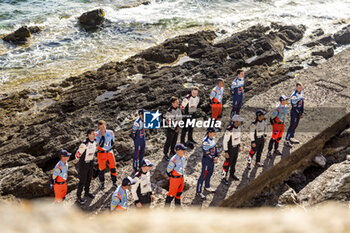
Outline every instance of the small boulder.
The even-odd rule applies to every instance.
[[[335,40],[337,43],[337,44],[341,45],[345,45],[350,44],[350,28],[349,26],[345,28],[338,32],[334,35]]]
[[[317,155],[313,160],[314,163],[319,166],[323,168],[325,167],[327,162],[326,158],[322,155]]]
[[[91,30],[96,29],[100,26],[101,26],[104,21],[105,11],[102,9],[97,9],[95,10],[83,13],[78,19],[81,27],[85,29],[86,30]]]
[[[18,29],[14,32],[10,34],[9,34],[3,38],[4,41],[15,44],[16,45],[22,45],[26,43],[27,43],[28,39],[31,35],[31,33],[28,27],[26,26],[24,26]]]
[[[328,47],[324,47],[320,48],[317,49],[312,52],[312,56],[321,56],[325,58],[326,59],[327,59],[333,56],[334,55],[334,51],[333,47],[329,46]]]
[[[310,38],[314,38],[318,37],[322,35],[324,35],[324,33],[323,29],[319,28],[315,30],[312,32],[312,35],[310,35]]]
[[[350,161],[350,155],[349,153],[346,157],[347,160]]]
[[[28,27],[29,31],[33,34],[41,32],[42,30],[40,27],[36,26],[32,26]]]

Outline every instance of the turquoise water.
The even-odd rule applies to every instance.
[[[136,5],[139,1],[124,0],[120,1],[100,0],[0,0],[0,35],[8,34],[23,25],[37,25],[45,29],[39,34],[33,35],[28,45],[16,47],[0,41],[0,83],[22,80],[31,81],[53,79],[75,75],[87,70],[94,69],[111,60],[121,60],[146,48],[159,43],[172,36],[204,29],[224,29],[231,33],[241,30],[257,23],[267,24],[274,22],[305,24],[309,33],[320,26],[326,32],[334,32],[344,25],[335,23],[342,19],[349,20],[350,1],[330,0],[312,0],[307,1],[295,0],[200,0],[169,0],[157,1],[151,0],[149,5]],[[95,9],[102,8],[106,11],[106,25],[102,30],[92,33],[86,33],[77,26],[77,17],[86,11]],[[305,48],[297,48],[301,51]]]

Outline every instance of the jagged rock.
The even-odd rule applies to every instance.
[[[49,178],[36,164],[32,163],[27,165],[10,168],[5,168],[0,171],[1,183],[0,191],[1,195],[5,195],[12,194],[16,196],[16,197],[25,198],[42,197],[50,194],[49,183]]]
[[[313,47],[319,45],[329,46],[333,46],[334,47],[336,43],[335,44],[334,36],[330,34],[326,35],[325,35],[318,39],[314,41],[308,42],[310,43],[305,44],[305,46],[309,47]]]
[[[345,45],[350,44],[350,25],[346,27],[345,27],[340,31],[338,32],[334,35],[335,39],[336,42],[340,45]]]
[[[310,35],[310,38],[313,38],[318,37],[325,34],[324,33],[324,32],[322,28],[319,28],[317,29],[312,32],[312,35]]]
[[[317,155],[314,159],[313,161],[319,166],[323,168],[325,167],[327,162],[326,158],[322,155]]]
[[[306,63],[310,66],[317,66],[326,60],[321,56],[315,56],[311,58],[310,58],[308,62]]]
[[[1,158],[0,163],[0,168],[5,168],[21,166],[29,164],[35,161],[36,159],[35,157],[29,154],[23,153],[20,153],[16,154],[11,154],[5,157]]]
[[[332,165],[324,172],[313,181],[303,188],[298,194],[299,199],[306,203],[310,205],[316,204],[328,200],[335,200],[350,201],[350,161],[346,160],[346,161]]]
[[[27,43],[28,39],[31,35],[31,32],[29,28],[25,26],[22,27],[18,29],[14,32],[4,37],[3,40],[7,42],[12,43],[16,45],[22,45],[26,43]]]
[[[233,37],[231,37],[216,44],[217,47],[225,48],[230,58],[234,60],[243,60],[243,63],[239,61],[237,65],[238,66],[246,65],[247,66],[264,65],[262,64],[272,65],[273,62],[277,61],[282,61],[284,56],[284,49],[286,45],[290,45],[300,40],[303,36],[304,30],[300,25],[299,27],[293,26],[282,26],[272,25],[279,31],[275,32],[270,32],[267,36],[266,33],[270,28],[259,25],[239,33]]]
[[[333,47],[329,47],[331,46],[327,47],[319,48],[312,52],[312,56],[321,56],[325,58],[326,59],[327,59],[333,56],[334,55],[334,51]]]
[[[300,203],[296,192],[291,188],[290,188],[279,197],[278,202],[281,205],[292,205]]]
[[[78,19],[81,26],[83,28],[86,30],[91,30],[96,29],[101,26],[104,21],[105,11],[102,9],[97,9],[95,10],[83,13]]]

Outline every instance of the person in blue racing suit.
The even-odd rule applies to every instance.
[[[216,131],[214,128],[208,128],[207,131],[207,135],[204,139],[202,145],[203,152],[202,163],[202,171],[197,183],[197,194],[201,199],[205,199],[206,197],[202,192],[202,188],[204,180],[205,182],[205,190],[210,193],[214,193],[215,191],[210,185],[210,180],[213,173],[214,167],[214,163],[216,163],[217,162],[219,153],[218,150],[215,137]]]
[[[145,152],[145,145],[146,147],[145,140],[145,134],[143,122],[143,115],[144,111],[145,110],[141,109],[138,112],[139,116],[137,120],[134,122],[131,133],[131,136],[134,141],[134,145],[135,147],[133,155],[133,168],[135,172],[139,170],[141,166]]]
[[[292,107],[290,112],[290,116],[291,118],[289,128],[288,128],[285,140],[286,140],[286,145],[292,147],[292,143],[296,144],[300,142],[294,138],[295,131],[299,123],[300,118],[303,118],[304,110],[304,101],[302,89],[303,89],[302,85],[299,81],[296,85],[296,89],[291,96],[291,105]]]

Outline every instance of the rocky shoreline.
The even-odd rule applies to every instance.
[[[198,117],[208,118],[210,111],[210,106],[207,97],[217,78],[224,78],[230,85],[235,70],[242,67],[246,68],[245,102],[258,94],[268,92],[270,88],[275,86],[298,75],[298,71],[304,69],[304,63],[317,66],[319,62],[332,56],[335,48],[350,43],[347,39],[350,27],[345,27],[335,35],[323,35],[319,32],[315,32],[315,51],[309,59],[302,59],[297,56],[287,61],[284,60],[284,52],[304,36],[305,26],[271,24],[271,26],[256,25],[241,32],[236,33],[221,41],[213,43],[217,33],[210,31],[203,31],[170,39],[159,45],[148,49],[122,62],[111,62],[104,65],[96,71],[86,72],[78,76],[68,78],[59,84],[54,84],[39,90],[32,88],[0,98],[0,150],[0,196],[32,199],[52,195],[49,186],[49,176],[53,167],[58,160],[57,153],[62,147],[74,153],[88,128],[96,127],[96,123],[100,118],[108,122],[108,128],[115,129],[116,135],[117,166],[119,170],[119,180],[122,175],[130,173],[130,160],[133,148],[129,135],[132,123],[139,108],[150,110],[159,110],[164,113],[167,107],[170,97],[174,95],[183,98],[193,84],[199,86],[202,100]],[[164,142],[164,131],[148,130],[147,135],[146,157],[159,162],[152,178],[157,189],[159,189],[157,200],[160,205],[167,185],[164,170],[165,163],[160,152]],[[199,164],[200,150],[194,149],[190,155],[187,175],[194,175],[187,184],[186,190],[193,189]],[[71,192],[69,200],[74,200],[74,190],[78,181],[75,162],[71,160],[70,164],[68,188]],[[228,89],[225,88],[223,124],[228,122],[231,100]],[[103,195],[89,210],[95,210],[106,204],[108,197]],[[220,198],[224,198],[227,192],[232,194],[235,190],[226,190],[225,195],[211,201],[212,205],[216,205]],[[204,132],[196,132],[196,140],[200,142]],[[187,194],[192,197],[193,190]],[[191,205],[190,199],[186,205]]]

